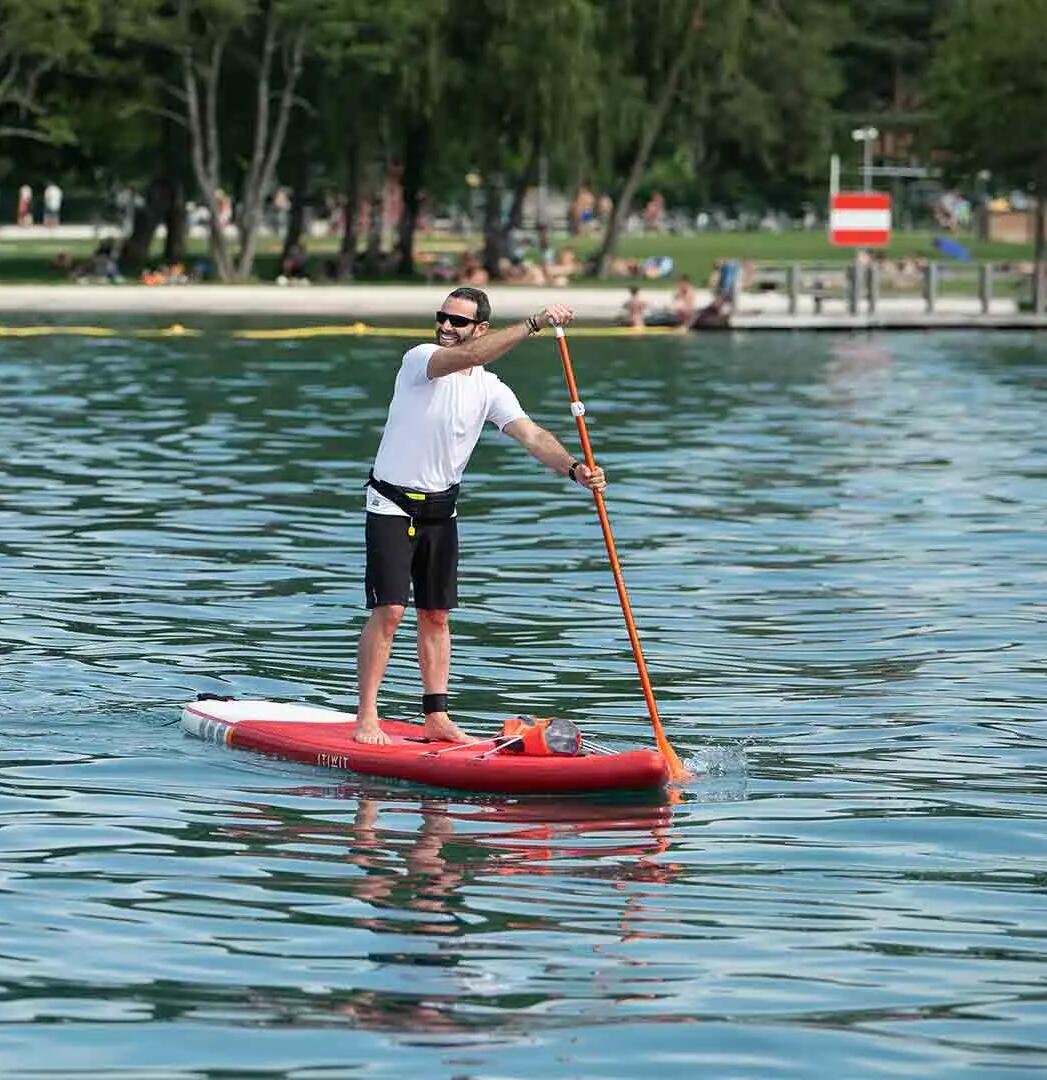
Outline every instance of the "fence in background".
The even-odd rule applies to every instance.
[[[954,307],[958,301],[964,301],[987,315],[1003,306],[1011,310],[1026,309],[1042,315],[1047,299],[1047,289],[1036,287],[1035,275],[1028,267],[1002,263],[970,263],[958,264],[927,261],[902,271],[883,266],[875,260],[867,263],[820,263],[758,264],[739,288],[750,294],[774,294],[785,298],[788,313],[812,312],[818,314],[835,309],[854,315],[861,313],[875,314],[882,303],[900,300],[916,301],[927,314],[935,314],[943,305]]]

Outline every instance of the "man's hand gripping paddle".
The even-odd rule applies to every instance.
[[[594,498],[619,598],[635,658],[657,745],[668,766],[671,780],[678,783],[684,782],[691,776],[668,741],[661,723],[631,609],[602,493],[593,490]],[[571,401],[571,410],[576,422],[586,465],[591,470],[596,467],[584,417],[585,408],[579,397],[563,326],[556,325],[554,329]]]

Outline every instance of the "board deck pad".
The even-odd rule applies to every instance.
[[[465,745],[425,739],[422,725],[399,721],[382,721],[382,729],[393,738],[391,744],[378,746],[352,742],[356,715],[328,708],[258,699],[197,700],[183,706],[181,717],[183,730],[199,738],[239,749],[247,749],[337,770],[467,791],[524,794],[584,794],[601,792],[649,790],[666,787],[669,779],[666,761],[655,750],[641,749],[605,754],[586,753],[576,756],[533,756],[493,751],[491,739]]]

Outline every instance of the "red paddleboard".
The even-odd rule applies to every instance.
[[[338,770],[467,791],[519,794],[579,794],[660,789],[670,782],[666,762],[657,751],[646,749],[604,754],[584,753],[577,756],[533,756],[498,751],[491,740],[466,745],[424,740],[422,725],[396,721],[382,721],[382,729],[393,738],[389,745],[376,746],[352,742],[355,715],[325,708],[262,700],[207,700],[189,702],[182,709],[182,727],[189,733],[206,740]]]

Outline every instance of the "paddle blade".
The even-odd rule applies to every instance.
[[[666,762],[669,770],[670,778],[674,783],[685,783],[693,776],[687,769],[669,742],[664,733],[660,728],[656,732],[656,741],[659,750]]]

